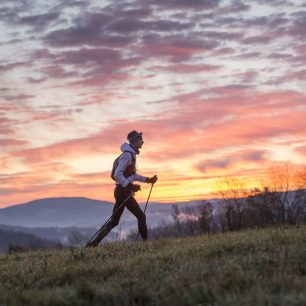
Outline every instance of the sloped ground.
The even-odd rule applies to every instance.
[[[272,228],[186,238],[132,243],[110,243],[94,249],[84,249],[44,251],[0,256],[0,273],[1,277],[0,294],[0,305],[150,305],[287,305],[306,305],[306,226]]]

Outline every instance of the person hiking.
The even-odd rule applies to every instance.
[[[135,130],[133,130],[126,136],[129,143],[125,143],[121,145],[122,154],[115,160],[112,173],[112,178],[116,181],[114,192],[115,204],[113,210],[113,214],[109,221],[106,225],[105,229],[98,233],[94,240],[86,245],[94,247],[97,246],[102,239],[118,224],[125,207],[133,214],[134,214],[138,221],[138,230],[143,240],[147,240],[147,230],[146,217],[139,205],[134,197],[134,193],[142,189],[140,185],[134,184],[134,181],[144,182],[154,184],[158,179],[157,175],[150,177],[145,177],[136,173],[136,156],[141,152],[139,151],[144,143],[142,133]]]

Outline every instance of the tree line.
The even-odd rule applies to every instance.
[[[218,201],[212,202],[203,199],[197,206],[180,209],[175,205],[173,211],[173,224],[166,224],[150,229],[149,234],[150,238],[157,239],[164,237],[177,237],[195,235],[203,233],[211,233],[231,231],[235,231],[247,228],[252,228],[286,224],[296,225],[306,223],[306,168],[300,169],[293,167],[290,163],[279,167],[270,168],[268,174],[261,183],[261,187],[248,188],[245,181],[235,178],[229,178],[218,181],[219,188],[216,194]],[[133,240],[135,236],[135,232],[127,236],[127,240]]]
[[[7,253],[19,252],[23,251],[36,250],[40,250],[58,248],[64,247],[58,242],[50,240],[40,238],[32,234],[19,231],[7,230],[0,229],[0,252]]]

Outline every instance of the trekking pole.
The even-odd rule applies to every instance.
[[[112,218],[119,210],[129,199],[133,194],[133,192],[132,191],[129,195],[120,205],[113,213],[109,218],[100,228],[88,241],[85,246],[89,246],[90,244],[104,228],[111,220]]]
[[[154,184],[155,183],[152,183],[150,191],[148,196],[144,210],[144,214],[146,211],[146,210],[149,200],[151,194]],[[139,229],[135,240],[136,241],[137,241],[139,234]]]

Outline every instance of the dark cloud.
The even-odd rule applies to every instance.
[[[283,83],[283,82],[287,82],[291,80],[305,81],[306,79],[306,69],[300,69],[302,70],[290,71],[289,71],[284,75],[280,77],[276,78],[276,82]]]
[[[118,49],[96,48],[82,48],[75,51],[64,51],[55,56],[41,51],[41,59],[49,57],[49,62],[54,64],[40,68],[39,72],[49,77],[56,78],[78,78],[78,81],[73,81],[73,84],[93,86],[104,84],[114,81],[120,80],[124,75],[118,74],[118,71],[138,65],[144,58],[138,57],[123,58],[121,53]],[[64,67],[73,66],[73,69],[66,71]],[[127,78],[129,75],[125,75]]]
[[[2,22],[4,23],[4,22],[8,23],[12,23],[17,19],[17,15],[16,12],[15,12],[9,8],[0,8],[0,17]]]
[[[294,56],[290,53],[283,53],[277,52],[273,52],[271,53],[266,57],[277,60],[291,60],[293,57]]]
[[[134,32],[141,31],[141,30],[146,28],[147,23],[141,20],[138,20],[134,18],[124,18],[117,20],[116,20],[108,25],[107,24],[106,30],[117,34],[121,34]]]
[[[9,101],[15,101],[22,102],[22,101],[30,99],[35,97],[35,95],[19,94],[12,94],[8,95],[4,95],[2,96],[4,100]]]
[[[216,17],[216,23],[222,28],[226,27],[231,34],[233,30],[244,33],[244,40],[241,42],[251,44],[256,43],[267,43],[276,38],[284,36],[286,31],[290,24],[290,20],[285,13],[281,13],[277,14],[272,14],[268,16],[252,17],[241,16],[241,17],[222,15]],[[254,35],[254,29],[257,33],[260,29],[261,33]]]
[[[79,8],[83,10],[87,9],[90,3],[89,1],[82,1],[68,0],[64,0],[66,1],[62,1],[55,5],[53,9],[55,11],[62,11],[67,8]]]
[[[306,11],[301,11],[293,14],[292,13],[293,20],[292,24],[288,30],[287,29],[287,34],[291,35],[298,38],[305,39],[306,37],[306,30],[305,32],[306,26]]]
[[[87,10],[76,16],[72,21],[74,27],[78,28],[85,28],[93,30],[96,28],[103,30],[105,27],[115,20],[122,17],[123,12],[120,9],[118,12],[118,7],[114,6],[113,8],[106,8],[94,11]]]
[[[39,49],[33,50],[33,51],[30,56],[29,60],[32,61],[38,60],[41,59],[49,61],[50,60],[54,61],[53,60],[58,58],[58,55],[55,54],[48,50],[49,49],[43,48],[45,49]]]
[[[46,111],[47,110],[33,112],[30,122],[33,121],[37,122],[40,121],[55,122],[55,120],[61,121],[64,120],[68,121],[70,120],[66,118],[69,118],[72,114],[76,113],[80,113],[84,110],[81,108],[70,108],[64,109],[63,107],[61,108],[56,108]]]
[[[248,52],[246,51],[242,53],[238,53],[235,57],[237,58],[244,59],[253,59],[251,58],[257,59],[261,57],[263,55],[259,52]]]
[[[191,59],[194,55],[211,51],[219,45],[219,42],[213,40],[209,40],[196,35],[192,36],[193,35],[169,35],[165,36],[155,35],[147,35],[143,37],[143,44],[140,51],[145,56],[154,58],[163,57],[167,58],[174,62],[178,62],[185,61]]]
[[[226,168],[230,165],[230,161],[227,159],[222,159],[224,158],[217,160],[206,160],[199,162],[195,165],[195,169],[196,169],[201,172],[205,173],[210,171],[211,170],[222,169]]]
[[[42,77],[38,78],[28,77],[27,80],[28,83],[31,84],[38,84],[46,81],[47,79],[46,77]]]
[[[147,21],[139,20],[132,18],[127,18],[123,19],[120,19],[110,24],[105,28],[109,31],[118,34],[142,31],[141,32],[147,31],[145,32],[163,32],[180,31],[189,29],[195,26],[190,22],[181,22],[169,20],[165,20]]]
[[[52,21],[57,19],[60,13],[50,12],[52,13],[30,15],[32,14],[25,15],[33,10],[31,9],[36,5],[35,1],[27,0],[22,0],[10,1],[2,0],[0,4],[0,13],[1,21],[5,22],[9,25],[10,29],[18,29],[18,26],[24,26],[26,25],[34,27],[38,31],[45,27]]]
[[[215,1],[207,0],[138,0],[139,2],[149,4],[156,5],[173,9],[179,9],[183,8],[188,9],[213,9],[218,7],[220,2],[219,0],[213,0]]]
[[[134,7],[130,8],[136,3],[132,3],[134,2],[124,4],[124,3],[120,5],[120,4],[114,2],[112,5],[114,14],[118,13],[117,14],[120,16],[115,15],[115,17],[124,18],[131,18],[142,19],[146,18],[151,17],[153,12],[152,10],[149,6],[145,5],[137,7]]]
[[[218,70],[222,68],[222,66],[215,65],[211,65],[199,64],[198,65],[194,64],[175,64],[171,65],[163,66],[158,66],[152,67],[151,71],[160,71],[162,70],[170,72],[187,74],[191,74],[207,72],[214,71]]]
[[[22,67],[26,66],[28,63],[23,61],[21,62],[10,63],[2,64],[0,66],[0,72],[3,72],[10,71],[15,68]]]
[[[60,15],[60,13],[58,12],[53,12],[44,14],[31,15],[22,17],[18,20],[21,25],[25,25],[33,27],[35,31],[39,31],[39,32],[43,30],[47,27],[54,21],[59,19]]]
[[[120,51],[112,49],[100,48],[83,48],[76,51],[72,51],[62,52],[59,57],[54,63],[61,64],[67,64],[87,66],[98,65],[108,65],[108,64],[112,65],[122,59]]]
[[[254,82],[257,82],[257,78],[261,72],[253,70],[248,70],[243,72],[235,74],[237,81],[243,84]]]
[[[131,35],[137,32],[144,33],[167,32],[175,32],[190,29],[195,25],[191,22],[186,22],[170,20],[144,20],[143,18],[150,15],[151,11],[147,9],[135,9],[124,11],[119,10],[115,5],[110,9],[112,10],[94,13],[88,12],[81,17],[76,17],[73,21],[73,25],[69,28],[52,31],[44,36],[44,41],[49,45],[58,47],[73,46],[97,46],[118,47],[123,48],[133,43],[135,43],[141,38]]]
[[[268,2],[269,4],[270,5],[274,7],[277,6],[291,6],[294,4],[291,1],[287,0],[271,0]],[[265,0],[255,0],[253,1],[259,4],[266,5],[268,3]]]
[[[103,88],[111,83],[115,84],[116,82],[120,83],[121,82],[123,83],[128,81],[131,77],[131,76],[126,73],[114,72],[110,75],[104,72],[100,74],[100,70],[95,72],[91,72],[86,75],[85,75],[77,81],[74,81],[70,83],[70,85],[75,86],[82,87],[80,88],[89,87],[96,87]]]
[[[223,31],[204,31],[202,34],[203,36],[208,38],[213,39],[225,41],[229,41],[238,40],[242,39],[245,34],[245,33],[241,31],[239,32],[233,32],[227,31],[229,32]]]
[[[260,17],[246,19],[242,22],[244,22],[246,26],[256,28],[266,28],[273,31],[277,28],[279,28],[285,26],[289,23],[289,19],[287,18],[285,13],[280,13],[278,14],[272,14],[268,16],[264,16]]]
[[[219,10],[218,11],[223,14],[236,13],[244,12],[248,11],[251,7],[251,6],[246,4],[241,1],[234,1],[234,2],[227,6],[219,8]]]
[[[54,78],[55,80],[59,79],[63,79],[67,78],[67,79],[71,78],[75,78],[81,75],[76,71],[66,71],[65,67],[58,65],[53,64],[51,65],[45,66],[40,68],[39,71],[40,73],[44,75],[43,80],[45,77]]]
[[[224,48],[220,47],[222,48],[217,48],[213,50],[213,55],[217,56],[230,55],[234,55],[236,51],[235,49],[227,47]]]
[[[215,23],[213,24],[218,24],[220,27],[230,29],[238,29],[240,30],[244,22],[244,20],[243,18],[235,17],[224,15],[219,16],[217,15],[215,19]]]
[[[273,40],[275,38],[269,35],[263,34],[259,35],[258,35],[247,37],[246,37],[240,41],[243,42],[241,43],[253,45],[256,44],[267,44]]]
[[[58,47],[67,46],[98,46],[119,47],[123,47],[135,40],[135,38],[126,35],[127,32],[132,32],[139,29],[143,24],[139,16],[144,10],[134,10],[122,11],[115,6],[114,6],[102,11],[92,12],[88,11],[83,14],[76,17],[72,20],[73,25],[69,28],[56,30],[49,33],[45,36],[44,40],[47,44]],[[145,10],[145,16],[146,15],[150,15],[149,11]]]
[[[243,151],[237,152],[237,154],[235,154],[237,157],[242,159],[246,161],[260,161],[264,159],[264,155],[266,154],[266,151],[262,150],[247,150]]]
[[[82,46],[98,46],[119,47],[123,48],[130,43],[134,41],[135,38],[122,35],[111,35],[108,33],[104,32],[101,28],[97,27],[83,26],[78,27],[74,27],[66,29],[58,30],[52,32],[46,35],[43,40],[46,44],[57,47]]]

